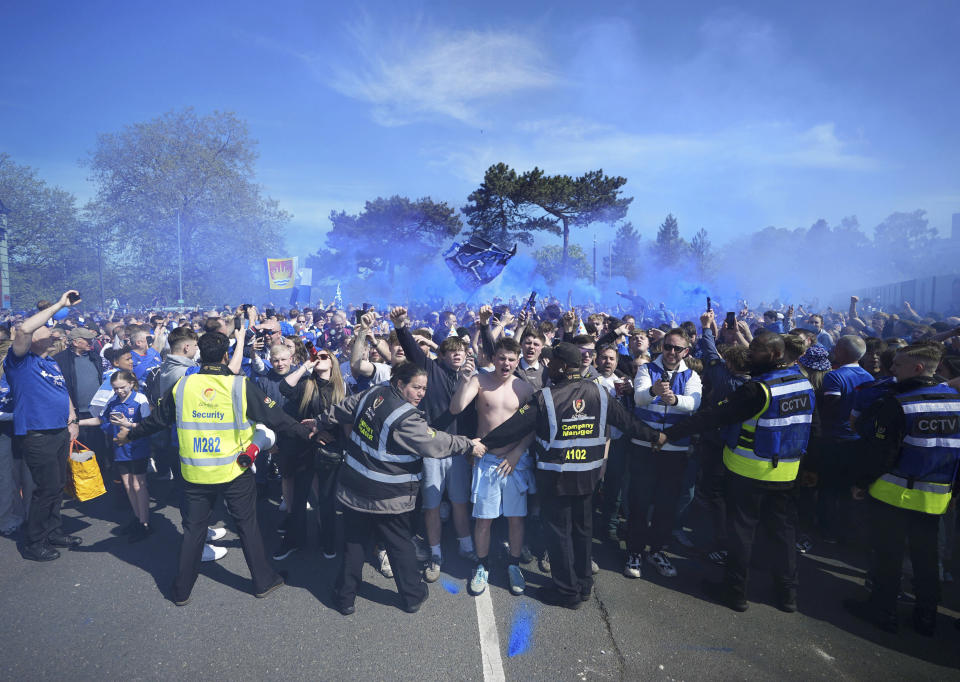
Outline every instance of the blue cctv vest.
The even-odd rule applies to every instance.
[[[762,385],[766,396],[765,406],[753,417],[742,423],[739,433],[728,440],[724,449],[723,460],[727,469],[736,474],[756,480],[785,483],[796,479],[801,458],[807,448],[815,403],[814,388],[795,365],[788,368],[774,370],[753,379]]]
[[[634,410],[635,415],[650,427],[659,431],[682,422],[690,413],[664,404],[659,395],[645,407],[637,405]],[[681,372],[675,370],[670,378],[670,387],[675,395],[683,395],[688,381],[693,371],[688,368]],[[691,441],[688,437],[675,441],[670,441],[662,447],[663,451],[684,451],[688,449]],[[652,383],[660,382],[666,370],[653,362],[645,364]],[[631,439],[634,444],[645,445],[642,441]]]
[[[876,499],[900,508],[932,514],[942,514],[946,511],[960,460],[960,393],[946,384],[923,387],[897,395],[905,417],[905,434],[899,458],[892,470],[879,478],[869,488],[870,495]]]

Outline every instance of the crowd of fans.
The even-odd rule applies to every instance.
[[[703,407],[719,404],[751,378],[751,339],[766,332],[783,336],[784,356],[808,379],[816,395],[815,422],[792,497],[797,552],[807,552],[818,543],[846,543],[869,548],[855,493],[877,475],[856,425],[891,380],[897,350],[922,342],[937,348],[942,357],[935,373],[945,383],[960,388],[960,317],[918,312],[906,301],[899,310],[886,310],[851,297],[847,310],[813,309],[776,302],[752,307],[742,300],[722,311],[719,305],[678,313],[630,292],[612,306],[551,298],[494,300],[485,305],[424,300],[378,310],[370,304],[259,309],[252,305],[187,311],[74,308],[50,321],[46,355],[56,361],[76,412],[79,441],[95,451],[111,494],[129,501],[130,520],[122,529],[134,543],[151,537],[149,480],[175,487],[179,468],[176,437],[168,432],[122,445],[113,442],[118,430],[145,420],[177,379],[195,370],[199,336],[216,331],[231,338],[230,370],[245,374],[297,421],[320,419],[349,396],[390,381],[394,368],[407,361],[425,369],[428,380],[421,408],[432,428],[475,438],[501,423],[482,402],[484,374],[518,377],[528,389],[517,391],[521,404],[550,383],[549,365],[554,347],[565,341],[579,348],[583,374],[641,419],[652,400],[676,406],[674,424]],[[721,567],[728,559],[721,433],[701,434],[664,445],[632,439],[613,428],[603,478],[594,496],[595,533],[603,542],[625,543],[623,576],[639,579],[645,570],[676,576],[675,552],[695,552]],[[525,590],[521,566],[536,560],[548,572],[551,560],[539,539],[539,504],[526,441],[512,448],[477,459],[458,455],[447,469],[429,460],[418,510],[418,554],[428,583],[438,579],[443,563],[441,525],[450,517],[457,537],[456,552],[474,565],[469,586],[473,594],[484,591],[491,566],[491,524],[505,515],[503,562],[512,592]],[[256,460],[257,491],[266,499],[279,478],[283,518],[273,559],[282,562],[308,543],[310,522],[317,524],[324,557],[334,558],[344,545],[334,491],[344,449],[335,439],[318,446],[280,437],[269,456]],[[0,388],[0,534],[14,536],[27,517],[34,483],[14,445],[12,416],[24,406],[12,400],[5,376]],[[950,582],[957,519],[953,505],[940,519],[939,580]],[[4,355],[28,313],[0,315],[0,356]],[[370,559],[385,576],[394,575],[387,554],[380,545]],[[679,387],[665,386],[659,376],[691,371]],[[204,558],[218,558],[225,552],[211,543]],[[709,513],[690,514],[694,499]]]

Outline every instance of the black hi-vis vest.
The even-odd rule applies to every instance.
[[[390,385],[371,388],[358,403],[354,413],[353,425],[348,441],[344,461],[339,477],[339,486],[347,491],[352,505],[374,513],[384,513],[384,501],[395,501],[406,507],[405,501],[409,501],[409,509],[413,509],[422,476],[422,458],[415,453],[399,447],[391,436],[392,431],[403,421],[416,412],[417,408],[397,394]]]
[[[535,447],[537,469],[544,473],[556,472],[556,494],[584,494],[591,491],[601,475],[607,437],[607,423],[608,393],[598,384],[591,381],[568,381],[560,385],[542,389],[542,395],[546,410],[546,424],[539,427]]]

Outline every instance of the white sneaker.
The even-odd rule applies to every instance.
[[[640,578],[642,575],[642,557],[638,552],[629,554],[627,562],[623,572],[624,576],[631,578]]]
[[[221,540],[226,536],[226,532],[225,528],[220,528],[208,527],[207,534],[207,542],[211,542]]]
[[[204,547],[202,557],[202,561],[207,562],[212,561],[216,561],[222,558],[228,553],[226,548],[205,544]]]
[[[311,511],[314,509],[309,501],[306,502],[306,507],[307,511]]]
[[[440,556],[433,555],[425,569],[424,576],[425,581],[429,583],[436,582],[440,575],[442,561]]]
[[[393,578],[394,576],[386,550],[382,549],[377,552],[378,570],[385,578]]]
[[[653,565],[662,576],[667,577],[675,577],[677,573],[676,569],[664,553],[663,551],[651,552],[647,557],[647,561]]]

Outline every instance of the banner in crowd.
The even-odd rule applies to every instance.
[[[292,289],[295,284],[295,276],[297,261],[296,257],[274,259],[266,258],[267,265],[269,288],[273,290],[279,290]]]
[[[510,252],[487,240],[477,236],[471,236],[468,242],[462,244],[455,241],[443,255],[444,259],[454,276],[456,282],[461,289],[472,292],[497,277],[510,259],[516,254],[517,248],[515,244]]]

